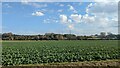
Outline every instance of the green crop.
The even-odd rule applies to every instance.
[[[2,50],[2,62],[3,66],[15,65],[30,64],[35,64],[48,63],[65,62],[70,62],[87,61],[101,60],[114,59],[120,59],[120,54],[119,56],[120,51],[118,49],[118,40],[90,40],[86,41],[84,40],[82,41],[30,41],[16,42],[7,42],[3,41]]]

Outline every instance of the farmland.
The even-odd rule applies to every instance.
[[[120,51],[118,49],[118,40],[77,40],[71,41],[73,40],[68,41],[62,40],[64,41],[3,41],[2,44],[2,65],[4,66],[8,66],[13,65],[11,66],[20,65],[34,64],[55,63],[71,62],[88,61],[94,61],[109,60],[113,60],[120,59],[120,54],[119,56]]]

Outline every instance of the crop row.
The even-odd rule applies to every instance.
[[[50,63],[54,63],[59,62],[59,63],[64,62],[70,62],[87,61],[101,60],[114,59],[120,59],[120,57],[119,53],[120,53],[118,49],[118,41],[104,41],[98,40],[100,41],[43,41],[27,42],[3,42],[3,46],[2,59],[2,63],[4,66],[15,65],[32,64]]]

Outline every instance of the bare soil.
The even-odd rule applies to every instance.
[[[91,61],[77,62],[70,62],[56,63],[42,64],[33,64],[25,65],[11,66],[5,66],[7,67],[3,66],[2,68],[120,68],[120,60],[106,60],[104,61]]]

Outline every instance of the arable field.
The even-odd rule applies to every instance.
[[[48,63],[48,64],[52,63],[56,63],[73,62],[89,61],[93,61],[110,60],[116,60],[120,59],[120,53],[118,45],[118,40],[83,40],[75,41],[69,40],[71,41],[67,41],[63,40],[65,41],[3,41],[2,44],[2,65],[4,66],[8,66],[13,65],[11,66],[17,65],[21,65],[40,64],[44,64]]]

